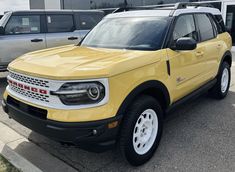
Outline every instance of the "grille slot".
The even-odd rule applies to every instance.
[[[8,96],[7,101],[7,103],[14,107],[15,107],[23,111],[24,112],[25,112],[29,115],[36,117],[40,119],[46,120],[47,118],[47,112],[48,114],[47,110],[42,109],[28,105],[18,101],[18,100],[15,99],[10,96]]]
[[[47,88],[49,88],[49,82],[44,80],[40,79],[33,78],[21,75],[11,72],[10,73],[10,77],[16,80],[26,83],[33,85],[42,87]]]

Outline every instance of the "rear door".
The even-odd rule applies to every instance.
[[[198,26],[200,37],[200,42],[198,43],[198,47],[199,47],[204,51],[200,51],[203,53],[203,59],[205,63],[204,69],[205,71],[205,79],[208,80],[212,79],[216,74],[218,70],[218,60],[220,55],[222,57],[221,51],[223,50],[222,44],[223,46],[222,40],[221,40],[217,37],[218,33],[218,31],[215,27],[216,25],[213,21],[213,17],[208,14],[195,14],[196,20]]]
[[[101,12],[75,12],[76,29],[76,34],[80,35],[81,38],[84,38],[89,31],[93,28],[101,21],[104,16],[105,15]]]
[[[38,14],[16,14],[12,15],[5,27],[5,33],[4,35],[0,37],[0,47],[1,57],[3,57],[2,61],[6,63],[8,63],[21,55],[29,52],[46,48],[45,35],[43,32],[41,18],[42,15]]]
[[[76,36],[74,33],[75,29],[75,25],[73,13],[60,14],[56,13],[47,13],[46,16],[47,31],[46,36],[46,44],[48,48],[53,47],[71,44],[75,44],[79,42],[80,38],[80,36]]]

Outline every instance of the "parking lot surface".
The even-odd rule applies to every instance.
[[[235,172],[235,65],[232,68],[232,79],[230,91],[228,97],[221,101],[215,100],[206,95],[204,95],[182,106],[168,117],[165,123],[163,135],[160,145],[153,158],[146,164],[137,168],[133,168],[123,161],[118,151],[116,149],[103,153],[98,154],[84,151],[78,148],[61,146],[61,145],[22,126],[16,122],[8,118],[1,108],[0,113],[0,122],[4,123],[42,148],[59,159],[62,160],[79,171],[162,171],[188,171],[192,172],[203,171],[212,171]],[[5,77],[8,73],[2,73],[0,76],[0,95],[2,95],[7,84]],[[235,59],[233,59],[233,63],[235,63]]]

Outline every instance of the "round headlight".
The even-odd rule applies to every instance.
[[[100,89],[96,86],[94,86],[88,89],[88,96],[93,100],[98,100],[100,96]]]
[[[105,86],[101,83],[96,81],[94,82],[74,83],[67,83],[62,86],[58,91],[52,93],[52,94],[57,95],[58,95],[61,101],[66,105],[79,105],[96,104],[100,102],[104,99],[105,95]]]

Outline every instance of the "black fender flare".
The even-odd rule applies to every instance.
[[[232,66],[232,55],[231,51],[227,50],[229,51],[226,51],[221,59],[218,71],[217,73],[219,73],[219,71],[223,62],[225,59],[225,58],[229,57],[230,64],[228,65]]]
[[[151,81],[147,81],[141,84],[132,90],[122,103],[118,110],[117,115],[121,115],[123,116],[126,110],[130,104],[134,101],[137,96],[141,94],[145,91],[149,89],[152,89],[160,91],[163,94],[166,108],[170,105],[171,100],[170,99],[170,95],[167,88],[162,82],[155,80],[149,80]]]

